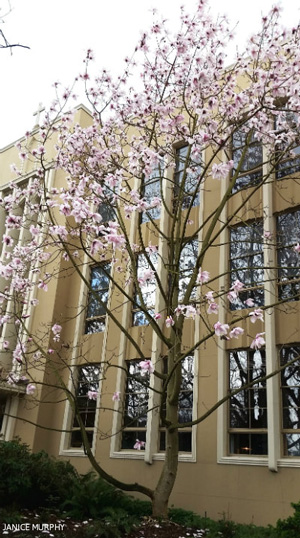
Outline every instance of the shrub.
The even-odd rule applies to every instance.
[[[0,506],[17,506],[21,508],[33,508],[39,506],[55,506],[62,502],[66,497],[70,496],[75,483],[79,480],[77,473],[72,465],[68,462],[57,461],[50,457],[43,451],[35,454],[31,454],[28,446],[17,441],[0,442]]]
[[[81,477],[82,478],[75,485],[72,492],[72,496],[67,498],[63,506],[67,513],[73,517],[78,519],[87,518],[95,518],[104,517],[107,515],[111,515],[113,511],[120,514],[120,510],[128,515],[138,518],[142,516],[151,514],[151,506],[150,502],[138,500],[131,497],[118,490],[100,478],[96,478],[94,473],[89,473]]]
[[[291,503],[291,505],[295,511],[293,515],[288,517],[288,518],[283,520],[279,519],[276,525],[276,529],[280,538],[299,538],[300,534],[300,502],[296,503]]]

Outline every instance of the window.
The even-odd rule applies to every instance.
[[[178,422],[182,424],[193,421],[193,392],[194,370],[194,359],[193,355],[188,355],[182,362],[181,370],[182,372],[182,377],[181,388],[179,396]],[[179,452],[192,452],[192,427],[186,427],[188,428],[179,429],[178,432]],[[165,451],[165,444],[166,436],[164,428],[162,426],[160,433],[160,451]],[[167,369],[167,360],[164,361],[165,373]],[[162,409],[165,416],[165,408]]]
[[[102,186],[102,192],[103,200],[99,206],[98,207],[98,212],[102,219],[101,223],[105,224],[109,222],[110,221],[114,221],[115,219],[115,212],[113,203],[113,198],[114,194],[108,187],[104,186]]]
[[[179,271],[178,294],[178,301],[182,302],[191,277],[194,271],[197,260],[198,254],[198,240],[192,240],[188,241],[181,251],[179,263]],[[196,287],[192,291],[190,298],[195,300],[196,292]]]
[[[231,396],[229,403],[229,450],[230,454],[248,455],[266,455],[268,451],[267,448],[267,411],[266,388],[266,380],[249,388],[245,388],[236,394]],[[256,379],[266,375],[265,358],[265,352],[261,350],[252,351],[250,350],[240,350],[229,352],[229,388],[231,392],[244,386]]]
[[[142,442],[146,442],[146,433],[149,390],[147,384],[147,378],[141,376],[141,370],[139,366],[140,360],[132,360],[126,361],[127,371],[127,377],[125,393],[125,405],[122,438],[121,449],[133,449],[137,439]]]
[[[261,221],[248,223],[248,224],[231,228],[230,233],[230,258],[231,284],[237,279],[245,285],[245,289],[239,293],[239,297],[235,301],[231,303],[231,310],[245,308],[244,303],[246,299],[253,298],[256,307],[264,305],[264,292],[263,288],[264,272],[263,245],[263,229]]]
[[[283,365],[299,357],[299,360],[284,369],[281,373],[282,414],[283,442],[283,454],[286,456],[300,456],[300,348],[299,344],[294,346],[286,347],[282,348],[280,353],[281,365]]]
[[[76,398],[77,410],[83,422],[90,445],[92,445],[93,440],[96,414],[96,399],[92,398],[90,392],[96,394],[98,390],[99,386],[100,367],[97,363],[92,365],[86,365],[78,367],[77,372],[77,379]],[[82,448],[83,444],[79,425],[76,415],[73,420],[72,431],[70,441],[70,448]]]
[[[182,209],[188,208],[191,202],[192,198],[198,186],[200,170],[200,162],[193,162],[190,156],[187,162],[188,153],[190,148],[189,144],[176,149],[175,162],[175,172],[174,179],[175,187],[174,191],[175,197],[175,203],[180,201]],[[191,206],[195,206],[199,205],[199,193],[198,191]]]
[[[137,277],[141,294],[149,315],[154,316],[154,311],[156,291],[156,283],[155,276],[151,267],[150,268],[149,260],[156,269],[158,261],[157,253],[152,253],[149,255],[139,254],[137,257]],[[135,292],[134,299],[137,304],[133,309],[133,326],[148,325],[148,320],[145,313],[140,309],[141,301],[136,288]]]
[[[293,248],[300,241],[300,210],[282,214],[277,217],[277,253],[278,275],[278,294],[280,299],[299,300],[300,288],[300,260],[299,253],[295,252]]]
[[[147,177],[144,178],[142,188],[142,197],[146,200],[147,205],[151,206],[153,199],[157,197],[157,198],[161,199],[161,183],[163,178],[164,168],[164,162],[162,158],[153,169],[152,173]],[[160,218],[160,207],[150,207],[147,211],[142,213],[141,218],[142,222],[146,222],[150,220],[154,220]]]
[[[110,269],[111,268],[110,263],[104,263],[102,264],[91,268],[91,275],[90,282],[91,290],[88,299],[86,320],[85,327],[85,334],[90,334],[104,331],[105,329],[106,309],[109,297]]]
[[[232,140],[232,158],[234,162],[234,165],[232,173],[235,173],[241,161],[245,145],[248,144],[246,151],[241,164],[240,172],[232,192],[234,193],[244,188],[257,185],[262,180],[262,173],[263,153],[261,141],[256,140],[254,133],[250,134],[240,129],[233,133]],[[251,139],[247,140],[248,136]]]
[[[298,115],[291,111],[286,110],[281,112],[276,118],[276,126],[277,130],[281,131],[282,137],[282,143],[277,148],[277,155],[286,150],[288,155],[292,150],[294,157],[289,156],[289,158],[284,159],[277,164],[276,171],[276,178],[280,179],[288,175],[293,174],[300,170],[300,145],[296,145],[290,149],[290,144],[289,139],[287,133],[290,129],[293,133],[294,132],[299,130],[299,122]]]

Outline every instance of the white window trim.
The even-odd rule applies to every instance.
[[[79,349],[79,343],[82,338],[89,338],[94,336],[91,334],[84,334],[83,330],[85,322],[85,310],[82,312],[81,304],[86,304],[87,296],[85,281],[81,280],[79,295],[76,321],[74,334],[76,335],[74,345],[75,352],[71,360],[71,370],[73,374],[77,367],[83,365],[78,363]],[[72,456],[82,456],[87,457],[83,449],[75,449],[69,446],[70,438],[72,431],[73,411],[68,400],[65,405],[62,429],[63,429],[60,440],[59,455],[71,457]],[[100,376],[95,418],[93,441],[91,449],[93,454],[95,454],[97,439],[97,429],[99,421],[100,405],[102,386],[102,380]],[[109,317],[106,317],[105,330],[100,334],[103,334],[103,343],[100,361],[95,361],[95,364],[104,364],[107,346],[107,342],[109,322]],[[83,275],[87,280],[89,271],[88,258],[86,254],[84,260],[85,266],[83,271]],[[68,390],[75,395],[76,387],[72,381],[72,377],[70,374],[68,384]],[[108,304],[108,308],[110,308],[111,296],[109,293]]]
[[[157,447],[159,432],[159,416],[154,410],[157,400],[158,396],[156,392],[150,390],[148,407],[153,410],[149,412],[147,417],[146,438],[146,446],[145,450],[129,450],[120,449],[120,443],[122,420],[122,413],[115,412],[113,417],[113,422],[111,446],[110,451],[110,458],[121,459],[143,460],[150,465],[154,461],[162,461],[166,458],[164,452],[157,452]],[[193,396],[193,419],[197,418],[198,400],[198,383],[200,355],[199,349],[194,350],[194,373]],[[168,247],[165,239],[160,239],[158,250],[159,251],[157,272],[161,275],[162,286],[167,283],[167,271],[164,271],[162,260]],[[188,453],[179,453],[178,460],[181,462],[196,462],[197,425],[192,426],[192,451]],[[164,200],[169,201],[171,208],[173,192],[173,180],[174,172],[172,168],[166,166],[167,176],[168,181],[165,181],[163,187],[163,194]],[[156,364],[161,355],[162,344],[155,332],[152,333],[152,351],[151,360],[153,364]],[[123,368],[126,360],[126,338],[123,332],[120,339],[119,365]],[[124,394],[125,390],[126,378],[125,371],[119,367],[117,375],[117,390]],[[128,329],[131,310],[131,303],[126,303],[123,308],[122,319],[122,325]],[[168,215],[163,205],[160,218],[161,228],[165,236],[167,236],[168,222]],[[203,196],[204,190],[202,186],[199,193],[199,205],[197,205],[199,211],[200,221],[203,222],[203,215],[204,211]],[[157,294],[155,308],[156,313],[164,309],[162,294]],[[195,322],[194,341],[197,342],[200,336],[200,323]],[[134,242],[135,227],[135,221],[133,221],[130,230],[130,240]],[[152,375],[151,382],[156,386],[160,381]],[[118,411],[121,407],[120,402],[115,402],[115,411]],[[200,245],[202,240],[202,229],[200,230],[198,238]],[[157,321],[162,327],[163,323],[162,319]],[[138,185],[136,180],[135,187],[137,189]],[[130,292],[129,286],[125,291]]]
[[[218,409],[217,445],[218,463],[223,464],[266,466],[273,472],[277,472],[279,467],[295,468],[300,467],[300,458],[282,457],[280,451],[282,434],[280,426],[281,406],[280,389],[277,375],[267,380],[268,443],[268,455],[259,457],[251,456],[243,457],[235,455],[227,456],[228,432],[227,415],[229,407],[225,404]],[[264,247],[264,262],[265,272],[264,276],[265,306],[273,303],[277,296],[276,276],[274,267],[276,267],[276,252],[275,245],[271,246],[266,241]],[[266,365],[266,374],[272,373],[278,366],[278,350],[276,344],[275,316],[273,310],[267,310],[265,317]],[[264,211],[264,232],[271,232],[275,238],[276,230],[273,203],[273,186],[276,182],[274,171],[271,177],[272,181],[265,182],[262,188],[262,196]],[[227,369],[226,365],[227,353],[224,342],[220,342],[218,353],[218,398],[220,399],[227,394]],[[228,258],[226,250],[226,231],[222,232],[220,254],[220,274],[224,274],[226,270],[226,262]],[[268,155],[265,147],[263,158],[265,163],[263,173],[264,175],[269,172]],[[223,308],[219,313],[224,318],[219,320],[225,323],[225,313]],[[226,279],[224,275],[221,285],[226,290]],[[223,191],[227,187],[223,183]]]

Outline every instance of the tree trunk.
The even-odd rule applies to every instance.
[[[155,489],[152,502],[152,513],[154,517],[168,518],[168,502],[176,479],[178,466],[178,430],[170,432],[167,429],[166,434],[166,442],[165,461],[159,481]],[[178,409],[177,405],[167,405],[169,414],[174,415],[173,423],[176,423],[177,419]]]

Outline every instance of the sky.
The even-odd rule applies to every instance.
[[[12,10],[5,18],[0,28],[10,43],[20,43],[31,48],[14,48],[12,53],[5,49],[0,50],[1,81],[0,88],[0,149],[22,137],[26,131],[32,129],[35,123],[34,113],[41,101],[47,108],[55,96],[53,84],[58,81],[65,87],[71,86],[75,77],[83,71],[83,59],[87,49],[91,48],[95,54],[95,64],[94,69],[104,67],[114,74],[120,72],[125,56],[131,55],[142,31],[148,29],[152,20],[152,8],[157,8],[170,22],[171,28],[178,28],[178,19],[181,5],[184,4],[189,12],[193,12],[197,0],[43,0],[10,0]],[[246,38],[259,28],[262,13],[266,14],[274,3],[274,0],[252,0],[245,2],[238,0],[210,0],[211,11],[215,15],[227,13],[236,34],[234,46],[242,50]],[[284,0],[282,20],[286,26],[295,26],[300,19],[300,4],[295,0]],[[6,13],[9,0],[0,0],[0,16]]]

